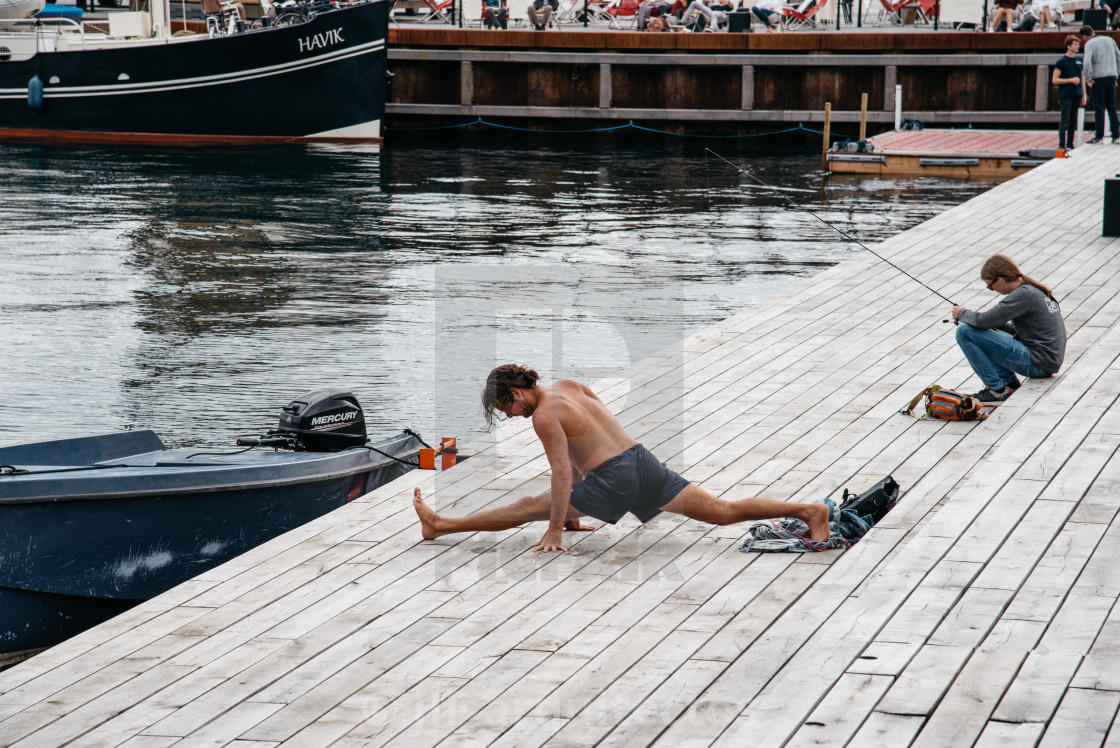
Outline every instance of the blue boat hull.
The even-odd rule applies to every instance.
[[[0,666],[5,663],[5,656],[47,648],[114,617],[137,605],[140,601],[126,600],[107,600],[5,588],[0,588],[0,620],[4,621],[0,626]]]
[[[89,449],[84,469],[57,466],[57,453],[45,458],[51,465],[16,464],[28,474],[0,476],[0,654],[50,646],[326,513],[410,470],[409,466],[361,448],[338,453],[258,453],[237,457],[184,455],[189,450],[123,455],[110,447]],[[382,450],[408,461],[421,445],[410,436],[377,445]],[[12,457],[28,458],[26,447],[0,451],[0,464],[14,464]],[[40,452],[80,454],[81,439],[76,447],[61,449],[41,445]]]

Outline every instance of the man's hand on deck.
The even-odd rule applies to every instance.
[[[567,520],[564,525],[564,530],[577,531],[592,531],[596,529],[594,526],[584,525],[580,519],[576,518]]]
[[[562,546],[562,530],[554,529],[550,527],[540,541],[534,547],[535,551],[551,552],[553,551],[566,552],[566,548]]]

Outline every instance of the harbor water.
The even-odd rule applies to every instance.
[[[464,442],[486,432],[478,397],[488,369],[510,361],[531,365],[547,379],[562,375],[593,381],[610,375],[861,250],[823,223],[706,152],[700,142],[615,146],[563,144],[403,145],[376,152],[339,148],[265,151],[0,148],[0,340],[0,445],[134,428],[153,428],[169,446],[220,446],[274,427],[281,407],[306,390],[349,389],[359,397],[373,438],[413,427],[426,437],[455,436]],[[732,161],[865,243],[881,241],[972,197],[991,185],[931,178],[823,177],[818,152],[725,146]]]

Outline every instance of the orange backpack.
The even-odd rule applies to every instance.
[[[959,421],[984,420],[989,414],[980,409],[984,406],[973,397],[948,389],[942,388],[938,385],[932,385],[921,392],[910,402],[909,406],[899,413],[915,416],[914,410],[921,399],[925,398],[925,415],[929,418],[942,420]]]

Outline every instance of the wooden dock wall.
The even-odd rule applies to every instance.
[[[859,122],[861,94],[869,94],[868,121],[880,125],[894,123],[896,85],[902,85],[902,117],[920,120],[928,126],[1057,126],[1057,89],[1050,84],[1051,64],[1063,53],[1065,32],[1019,34],[929,33],[648,34],[620,32],[569,32],[489,31],[436,27],[391,30],[389,58],[393,75],[386,115],[390,128],[464,122],[477,117],[542,129],[628,122],[685,130],[750,131],[770,129],[781,123],[822,123],[825,103],[831,103],[834,123]]]

